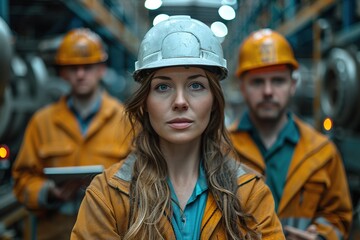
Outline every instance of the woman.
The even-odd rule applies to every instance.
[[[108,169],[93,180],[86,193],[72,235],[72,239],[275,239],[284,239],[280,223],[274,212],[274,203],[271,193],[258,176],[230,158],[232,149],[224,124],[224,99],[220,84],[227,74],[226,64],[220,43],[205,24],[186,16],[173,16],[153,27],[146,35],[141,45],[134,79],[141,84],[139,88],[127,103],[126,108],[129,117],[138,133],[135,139],[134,152],[124,161]]]

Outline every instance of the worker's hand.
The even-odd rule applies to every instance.
[[[285,226],[284,229],[285,235],[287,240],[315,240],[319,239],[317,229],[315,225],[310,225],[306,231],[302,230],[289,226]]]
[[[50,203],[53,202],[63,201],[62,202],[68,201],[72,199],[76,196],[77,191],[84,185],[83,181],[71,180],[72,181],[67,181],[63,183],[59,186],[54,186],[49,189],[48,196],[48,200]]]

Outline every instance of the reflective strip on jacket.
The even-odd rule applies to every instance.
[[[18,200],[31,210],[41,210],[39,204],[39,194],[46,181],[43,171],[43,167],[56,167],[90,165],[102,165],[106,168],[122,159],[126,157],[130,151],[131,140],[129,132],[130,126],[128,122],[124,117],[124,106],[106,93],[103,92],[101,106],[99,111],[94,117],[85,136],[82,136],[76,117],[68,108],[65,97],[61,98],[58,102],[51,104],[36,112],[30,121],[27,127],[21,148],[13,167],[13,177],[15,181],[14,192]]]
[[[300,138],[293,155],[286,180],[282,197],[279,204],[278,215],[283,225],[290,225],[301,229],[305,229],[311,224],[315,223],[320,234],[329,240],[335,240],[345,238],[349,235],[352,218],[352,204],[345,172],[341,157],[332,141],[325,136],[316,131],[310,126],[294,116],[295,123],[299,129],[300,134]],[[266,176],[266,166],[263,158],[257,146],[251,137],[249,133],[230,128],[230,136],[236,150],[240,155],[241,161],[255,170]]]
[[[135,158],[130,156],[127,160],[117,164],[108,169],[102,174],[96,176],[90,185],[87,190],[79,211],[78,217],[71,236],[71,240],[82,239],[80,240],[95,239],[121,239],[128,228],[130,207],[129,204],[129,191],[132,166]],[[261,233],[264,240],[280,240],[285,239],[282,230],[281,224],[274,211],[274,202],[270,190],[258,176],[249,172],[245,168],[240,168],[241,173],[238,179],[239,190],[238,195],[243,211],[253,215],[258,222],[257,226],[248,226],[253,229],[257,228]],[[216,203],[212,195],[209,193],[201,226],[201,234],[200,239],[226,239],[225,231],[220,221],[222,216],[221,212],[217,207]],[[175,239],[175,235],[170,221],[165,215],[162,221],[163,225],[161,233],[165,239]]]

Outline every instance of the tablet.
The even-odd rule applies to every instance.
[[[88,165],[86,166],[80,166],[58,167],[52,167],[44,168],[43,172],[48,178],[53,180],[57,184],[59,184],[67,180],[90,180],[96,175],[103,172],[105,170],[104,169],[103,165]]]

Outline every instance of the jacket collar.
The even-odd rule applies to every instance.
[[[110,172],[107,177],[108,184],[112,187],[129,196],[130,182],[132,177],[132,173],[134,165],[136,159],[135,155],[131,154],[125,160],[113,166]],[[209,192],[205,208],[204,215],[201,226],[201,239],[210,239],[221,219],[222,215],[221,211],[218,209],[217,204],[212,194]],[[254,179],[259,177],[254,171],[250,169],[245,166],[239,164],[239,162],[234,160],[230,160],[229,164],[232,165],[229,167],[237,167],[238,186],[240,186]],[[169,231],[164,231],[166,239],[174,239],[174,233],[172,229],[170,220],[164,217],[161,221],[163,221],[163,226]],[[248,174],[249,172],[254,174]]]
[[[310,126],[298,118],[295,118],[295,121],[299,128],[300,134],[300,139],[294,151],[292,161],[289,167],[288,175],[285,186],[283,196],[280,202],[278,210],[279,214],[286,206],[290,201],[294,195],[300,191],[302,187],[305,183],[313,174],[315,172],[326,164],[331,158],[332,151],[326,151],[324,146],[328,145],[330,140],[324,135],[318,133]],[[310,158],[311,156],[311,161],[304,161]],[[301,174],[298,172],[301,171]]]
[[[293,113],[293,119],[299,130],[300,134],[300,138],[297,145],[295,149],[294,156],[288,173],[292,173],[303,160],[316,152],[330,141],[326,136],[316,133],[313,128],[301,120],[295,115]],[[250,135],[247,131],[239,131],[237,127],[239,124],[239,122],[235,122],[230,128],[234,139],[233,143],[236,149],[240,154],[249,159],[264,171],[265,168],[265,164],[261,153]]]
[[[125,160],[121,162],[121,166],[120,164],[118,168],[117,167],[115,172],[111,177],[112,180],[118,179],[124,182],[130,183],[132,177],[132,173],[134,165],[136,160],[136,156],[134,154],[130,154]],[[232,159],[229,161],[230,167],[231,168],[237,168],[237,178],[239,178],[251,171],[247,167],[240,164],[239,163],[239,162]],[[117,185],[112,183],[111,185],[117,188],[118,186]]]
[[[330,140],[324,135],[320,134],[310,126],[306,123],[301,120],[297,117],[294,117],[295,122],[299,129],[300,134],[300,138],[298,143],[295,149],[292,162],[289,171],[289,175],[293,172],[303,160],[316,153],[322,148],[329,143]]]
[[[129,155],[121,166],[121,168],[116,172],[114,176],[124,181],[129,182],[131,181],[131,178],[134,164],[136,159],[135,155],[131,154],[132,155]]]
[[[326,164],[326,163],[331,157],[332,151],[322,151],[325,146],[329,144],[329,139],[324,135],[320,134],[314,130],[311,126],[304,122],[294,115],[292,115],[300,133],[300,138],[295,148],[292,160],[289,169],[287,180],[282,198],[279,205],[278,212],[279,214],[283,210],[293,197],[301,188],[304,184],[314,172]],[[235,123],[230,130],[232,131],[233,144],[237,151],[243,156],[248,159],[264,172],[266,166],[263,157],[248,132],[244,131],[238,131],[236,127],[237,127],[239,123],[238,121],[236,126]],[[311,157],[311,161],[307,161],[305,160]],[[302,171],[301,169],[306,169],[306,171]],[[321,157],[317,155],[321,153]],[[301,174],[297,173],[301,170]]]
[[[77,122],[76,117],[72,111],[69,108],[67,104],[67,97],[63,96],[58,102],[54,104],[55,115],[54,118],[55,124],[62,128],[75,138],[79,140],[83,138],[78,128],[73,126],[77,126]],[[89,127],[88,134],[84,137],[88,138],[98,131],[106,121],[109,118],[117,111],[116,104],[115,100],[110,97],[106,92],[103,92],[101,99],[101,105],[98,112]]]

